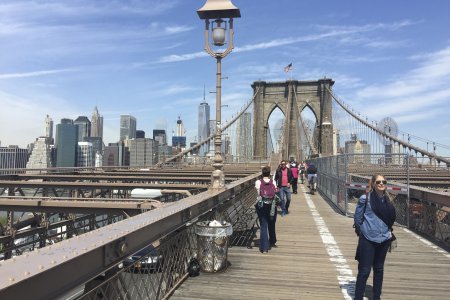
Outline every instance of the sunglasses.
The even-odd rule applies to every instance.
[[[377,184],[381,184],[386,185],[387,183],[387,181],[385,180],[376,180],[375,183]]]

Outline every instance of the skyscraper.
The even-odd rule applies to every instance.
[[[103,166],[122,166],[123,164],[123,157],[124,148],[123,142],[118,142],[120,143],[110,143],[105,147],[103,157]]]
[[[210,106],[205,101],[203,98],[203,102],[199,104],[198,117],[198,141],[200,142],[209,137],[210,133]],[[208,152],[208,144],[203,144],[199,150],[199,156],[205,156]]]
[[[95,166],[95,154],[93,144],[89,142],[78,142],[77,157],[77,166],[80,167],[91,167]]]
[[[166,131],[163,129],[154,129],[153,132],[153,140],[158,141],[160,145],[166,145],[167,143]]]
[[[27,169],[42,169],[52,167],[51,156],[51,146],[52,142],[50,137],[44,136],[46,137],[40,137],[35,140],[34,146],[26,166]]]
[[[350,154],[356,154],[355,156],[351,155],[348,156],[348,158],[349,162],[354,163],[370,163],[371,157],[371,155],[357,155],[360,154],[369,154],[371,153],[371,149],[370,144],[366,143],[368,142],[364,140],[359,140],[356,134],[351,134],[351,140],[345,142],[345,153]]]
[[[100,116],[100,115],[96,106],[95,107],[92,114],[91,123],[91,137],[98,137],[103,138],[103,116]]]
[[[120,140],[122,141],[126,139],[132,139],[136,137],[136,118],[130,115],[120,115]]]
[[[85,137],[84,140],[84,142],[87,142],[92,143],[93,147],[93,150],[94,154],[99,154],[103,153],[103,143],[101,138],[99,137]]]
[[[78,127],[74,124],[72,119],[61,119],[61,123],[56,125],[56,143],[55,141],[56,149],[56,167],[76,167],[76,153],[78,138]]]
[[[53,120],[49,117],[48,113],[46,116],[45,123],[45,135],[43,136],[50,138],[51,141],[53,141]]]
[[[136,130],[136,138],[145,138],[145,131],[141,130]]]
[[[8,147],[0,147],[0,169],[10,169],[25,168],[28,160],[29,155],[27,149],[20,148],[15,145],[11,145]],[[10,174],[15,173],[12,171],[0,171],[0,174]]]
[[[157,154],[158,158],[158,162],[161,162],[165,160],[165,157],[171,154],[171,147],[167,145],[167,141],[166,132],[164,129],[154,129],[153,132],[153,140],[157,142],[158,142],[158,150]]]
[[[83,142],[85,137],[90,137],[91,133],[91,123],[89,119],[85,116],[79,116],[73,123],[77,126],[78,134],[78,140],[79,142]]]
[[[173,136],[172,137],[172,146],[174,147],[181,148],[185,148],[186,146],[186,142],[185,129],[182,121],[179,115],[177,122],[176,134]]]
[[[137,138],[129,141],[130,163],[130,167],[137,167],[150,166],[156,164],[158,160],[158,155],[157,157],[158,149],[158,142],[152,139],[148,138]]]
[[[177,121],[176,132],[176,136],[184,136],[185,132],[185,128],[180,116],[179,116]]]

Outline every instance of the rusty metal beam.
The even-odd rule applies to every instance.
[[[256,179],[261,175],[257,173],[232,183],[225,190],[217,191],[208,191],[170,204],[160,209],[150,211],[139,215],[61,242],[3,262],[0,267],[0,299],[27,299],[31,293],[36,300],[53,299],[61,295],[65,292],[86,282],[118,264],[126,257],[148,244],[161,238],[186,224],[224,202],[233,198],[241,192],[253,187]],[[62,274],[70,274],[70,276],[62,276]]]
[[[56,188],[72,188],[93,189],[91,188],[100,189],[132,189],[136,188],[153,189],[169,189],[176,190],[207,189],[208,185],[206,184],[161,184],[139,183],[110,183],[104,182],[100,183],[94,182],[53,182],[19,181],[10,181],[0,180],[0,187],[4,187],[37,188],[45,187]]]
[[[162,207],[163,205],[160,201],[144,199],[120,200],[117,199],[111,200],[99,198],[59,198],[37,197],[16,197],[0,197],[0,210],[8,211],[43,212],[52,212],[56,213],[60,212],[69,213],[86,213],[90,214],[95,213],[104,213],[121,214],[121,210],[135,210],[139,211],[152,209]]]

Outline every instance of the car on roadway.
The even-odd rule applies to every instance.
[[[142,249],[132,255],[128,257],[123,261],[123,265],[126,271],[131,272],[147,272],[152,273],[157,272],[161,272],[163,263],[163,257],[156,248],[152,245],[148,245]]]

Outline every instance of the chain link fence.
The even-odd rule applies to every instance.
[[[432,161],[423,161],[405,154],[346,154],[335,156],[319,158],[308,161],[316,164],[318,171],[318,189],[322,196],[330,202],[345,215],[352,217],[359,198],[365,193],[369,179],[376,174],[384,175],[388,182],[387,189],[393,201],[397,215],[396,222],[418,233],[445,248],[450,250],[450,166],[438,165]]]
[[[189,276],[188,267],[192,258],[197,258],[199,248],[197,236],[194,229],[196,224],[201,222],[215,220],[230,222],[233,226],[233,234],[230,238],[230,246],[236,245],[233,240],[238,239],[241,223],[248,221],[248,215],[253,205],[256,201],[256,192],[253,184],[249,184],[236,195],[231,195],[230,199],[202,216],[193,223],[189,223],[175,232],[161,239],[150,244],[140,251],[125,259],[122,263],[107,271],[93,280],[71,291],[59,299],[81,299],[85,300],[110,299],[167,299],[176,288],[180,284]],[[233,206],[238,206],[242,209],[237,209],[232,215],[228,213]]]

